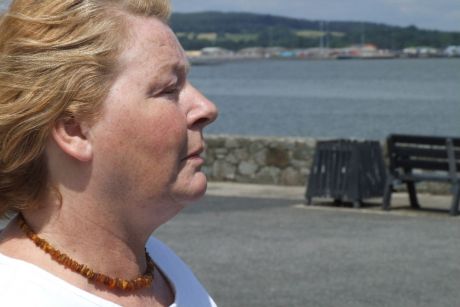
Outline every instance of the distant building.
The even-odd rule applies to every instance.
[[[284,51],[283,51],[279,53],[279,57],[284,58],[295,58],[296,56],[296,52],[293,50],[286,50]]]
[[[265,55],[265,57],[268,58],[277,57],[288,49],[284,48],[285,47],[268,47],[264,49]]]
[[[460,57],[460,46],[448,46],[444,51],[444,55],[448,56],[449,57]]]
[[[432,47],[420,47],[419,50],[419,56],[424,57],[430,57],[437,56],[441,55],[441,54],[440,50]]]
[[[363,45],[357,45],[351,46],[346,48],[336,49],[335,54],[337,59],[386,59],[395,58],[396,54],[388,50],[378,49],[377,46],[370,44]]]
[[[202,54],[201,50],[189,50],[191,51],[186,51],[186,54],[188,58],[193,58],[200,57]]]
[[[240,50],[237,52],[237,56],[247,58],[265,58],[265,48],[261,47],[250,47],[248,48],[244,48]]]
[[[413,47],[409,47],[411,48],[404,48],[402,51],[402,55],[406,57],[416,57],[418,56],[418,52],[417,48]]]
[[[229,57],[233,55],[234,54],[233,51],[228,50],[223,48],[217,47],[206,47],[201,50],[201,56],[216,57]]]
[[[442,56],[442,52],[439,49],[431,47],[422,46],[418,46],[416,47],[412,47],[403,49],[402,54],[403,56],[408,57],[437,57]]]

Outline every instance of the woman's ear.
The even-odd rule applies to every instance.
[[[52,137],[59,148],[68,155],[82,162],[87,162],[91,160],[93,155],[93,149],[89,137],[89,127],[87,123],[78,121],[73,117],[66,117],[68,118],[63,118],[56,121],[51,133]]]

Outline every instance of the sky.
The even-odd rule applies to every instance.
[[[213,10],[218,11],[248,12],[259,13],[306,19],[332,21],[367,21],[402,26],[414,25],[420,28],[451,31],[460,31],[460,0],[172,0],[173,12],[192,12]],[[0,8],[4,7],[11,1],[7,0],[0,0]]]
[[[460,31],[460,0],[172,0],[173,12],[192,12],[213,10],[218,11],[250,12],[316,20],[335,21],[365,21],[383,23],[390,25],[405,26],[414,25],[419,28],[452,31]]]

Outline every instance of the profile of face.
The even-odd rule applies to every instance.
[[[207,188],[206,176],[200,171],[204,161],[200,156],[204,148],[203,128],[217,118],[217,108],[187,81],[187,77],[189,66],[185,53],[170,28],[162,22],[154,18],[138,17],[128,17],[129,38],[119,58],[120,69],[103,104],[101,115],[91,128],[89,136],[93,149],[93,157],[92,172],[97,175],[102,185],[102,190],[120,199],[133,200],[139,203],[160,202],[167,204],[184,205],[202,196]]]

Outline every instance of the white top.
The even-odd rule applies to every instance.
[[[40,268],[32,264],[0,254],[0,306],[9,306],[60,307],[83,307],[90,306],[111,307],[120,306],[76,287]],[[175,294],[175,302],[169,307],[216,307],[215,303],[185,263],[170,249],[160,241],[155,238],[151,237],[147,243],[146,247],[153,260],[169,281]]]

